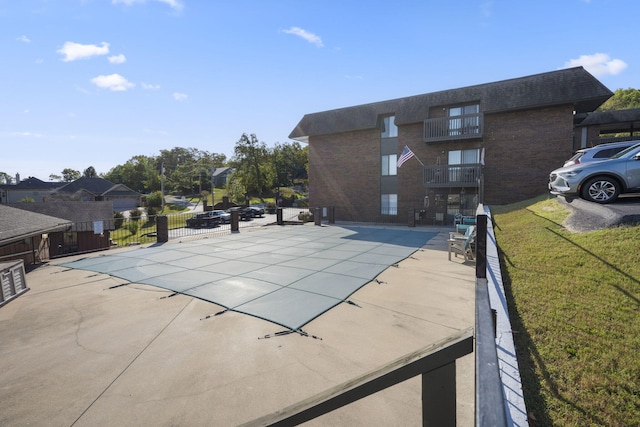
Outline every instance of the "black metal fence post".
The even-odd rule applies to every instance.
[[[476,216],[476,278],[486,278],[487,260],[487,252],[486,248],[487,242],[487,215],[483,213]]]
[[[235,210],[231,210],[230,215],[231,213],[231,221],[230,225],[231,229],[231,232],[239,232],[239,214],[238,210],[234,209]]]
[[[164,243],[168,242],[169,238],[168,225],[168,217],[165,215],[160,215],[156,217],[157,243]]]
[[[276,210],[277,225],[284,225],[283,216],[283,211],[282,207],[277,207]]]

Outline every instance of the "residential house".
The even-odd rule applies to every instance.
[[[90,252],[109,249],[111,245],[110,232],[115,229],[115,223],[113,215],[113,206],[111,201],[63,201],[57,200],[44,203],[22,203],[11,206],[17,209],[58,218],[63,218],[68,225],[64,230],[57,230],[49,232],[43,242],[39,258],[44,259],[79,253]]]
[[[46,182],[34,177],[28,177],[27,179],[20,181],[18,176],[15,184],[4,184],[0,185],[0,204],[5,204],[18,203],[24,200],[30,200],[40,204],[48,195],[65,184],[64,182]]]
[[[220,168],[214,168],[212,175],[212,180],[215,186],[219,188],[227,185],[230,176],[236,169],[229,167],[222,167]]]
[[[109,181],[102,178],[94,178],[82,177],[59,188],[55,192],[50,195],[51,200],[71,200],[94,201],[108,201],[112,202],[114,211],[125,211],[134,209],[141,206],[142,195],[126,186],[122,184],[114,184]]]
[[[407,223],[408,216],[430,223],[451,223],[456,214],[473,214],[478,203],[507,204],[547,193],[548,172],[571,156],[574,146],[574,115],[593,111],[614,94],[581,67],[577,67],[513,79],[309,114],[305,115],[290,134],[290,138],[309,144],[309,206],[334,206],[336,220],[357,221],[381,221]],[[399,167],[396,162],[406,146],[414,156]]]

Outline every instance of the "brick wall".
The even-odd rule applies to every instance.
[[[357,221],[374,221],[380,210],[380,182],[381,170],[380,147],[380,131],[374,130],[320,136],[311,138],[309,145],[309,207],[336,206],[336,220]]]
[[[398,140],[398,155],[406,144],[425,165],[447,164],[448,151],[472,148],[485,148],[485,203],[499,205],[523,200],[547,193],[548,172],[558,167],[572,154],[573,134],[573,110],[570,105],[529,111],[485,115],[483,139],[424,143],[423,138],[423,123],[418,123],[399,127]],[[380,134],[378,129],[312,137],[309,144],[310,207],[336,206],[336,220],[359,221],[391,220],[380,216]],[[397,222],[406,223],[410,210],[424,208],[425,194],[430,196],[427,218],[433,218],[435,211],[446,210],[446,198],[450,190],[446,188],[426,190],[423,181],[423,168],[415,158],[405,163],[398,171],[398,211]],[[474,188],[466,188],[466,194],[472,198],[479,191]],[[436,206],[436,194],[442,198],[444,205]],[[453,189],[457,194],[461,190]]]
[[[485,181],[485,204],[506,204],[524,200],[544,194],[548,192],[547,184],[549,173],[562,165],[572,155],[573,137],[573,110],[571,106],[565,106],[537,110],[489,115],[485,116],[484,144],[486,148],[484,173]]]

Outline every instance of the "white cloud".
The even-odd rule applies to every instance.
[[[160,86],[159,85],[155,85],[149,84],[142,82],[141,85],[143,89],[148,90],[159,90],[160,88]]]
[[[187,99],[188,97],[188,95],[183,93],[175,92],[174,91],[173,96],[174,100],[179,101],[183,101]]]
[[[32,41],[25,35],[23,35],[18,37],[17,36],[16,40],[25,43],[29,43]]]
[[[627,68],[627,64],[623,61],[619,59],[612,59],[608,54],[600,53],[596,53],[591,55],[582,55],[578,58],[569,60],[564,64],[564,68],[583,66],[588,71],[595,76],[614,75],[618,74]]]
[[[286,34],[291,34],[299,37],[309,42],[310,43],[314,44],[318,47],[322,47],[324,46],[321,38],[318,36],[305,30],[298,27],[292,27],[286,30],[281,30]]]
[[[105,55],[109,53],[109,43],[102,42],[100,46],[92,44],[81,44],[67,41],[57,52],[65,56],[61,61],[67,62],[99,55]]]
[[[40,138],[44,135],[37,133],[30,132],[26,131],[28,132],[13,132],[12,131],[11,136],[15,137],[26,138]]]
[[[125,55],[121,54],[118,55],[115,55],[108,57],[108,61],[113,64],[121,64],[127,61]]]
[[[154,1],[165,4],[169,6],[173,9],[178,11],[182,10],[184,6],[181,0],[152,0]],[[112,0],[112,4],[123,4],[127,6],[130,6],[136,3],[140,3],[142,4],[147,2],[149,0]]]
[[[125,91],[129,89],[134,87],[135,85],[122,76],[118,74],[112,74],[110,75],[102,75],[91,79],[92,83],[101,88],[108,89],[112,91]]]

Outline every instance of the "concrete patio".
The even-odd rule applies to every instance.
[[[447,261],[446,241],[449,228],[429,227],[420,229],[437,233],[420,249],[348,297],[353,304],[341,303],[303,326],[308,337],[297,333],[279,334],[287,329],[266,320],[230,310],[216,316],[224,308],[209,302],[153,286],[134,283],[105,274],[62,267],[74,258],[56,260],[27,274],[30,291],[0,309],[0,402],[0,425],[95,426],[111,425],[130,426],[152,425],[229,426],[240,424],[283,408],[474,325],[475,265]],[[306,425],[421,425],[421,378],[413,379],[319,418]],[[473,425],[474,375],[473,354],[458,360],[458,425]],[[236,236],[265,236],[266,227],[244,231]]]

